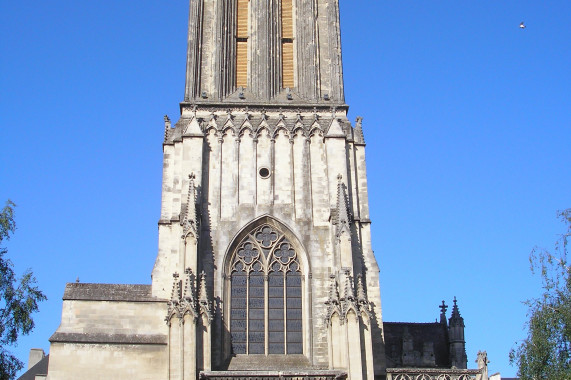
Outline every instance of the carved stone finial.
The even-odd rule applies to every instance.
[[[194,274],[193,274],[191,269],[187,268],[185,271],[185,285],[183,291],[183,300],[184,300],[188,303],[194,307],[195,303],[195,296],[194,291],[195,287]]]
[[[181,291],[180,284],[179,275],[176,271],[173,275],[173,287],[171,293],[171,299],[169,303],[173,305],[177,305],[180,303],[181,299]]]
[[[226,122],[231,122],[234,118],[234,114],[233,116],[232,111],[229,107],[226,112],[227,117]]]
[[[343,300],[348,301],[353,301],[355,297],[354,298],[354,293],[352,284],[352,280],[350,274],[349,269],[345,269],[345,280],[344,291]]]
[[[357,299],[359,303],[360,304],[364,304],[368,303],[367,297],[366,294],[363,283],[362,274],[358,274],[357,291]]]
[[[330,277],[329,296],[327,302],[326,300],[326,304],[338,304],[339,302],[339,295],[338,297],[336,278],[334,274],[331,274]]]
[[[459,311],[459,309],[457,303],[456,297],[454,297],[453,305],[452,310],[451,316],[449,319],[449,326],[459,326],[464,327],[464,320]]]
[[[203,270],[200,275],[199,296],[198,304],[199,309],[199,313],[203,313],[207,318],[209,324],[212,319],[212,313],[207,293],[206,274]]]
[[[188,191],[186,208],[183,213],[183,216],[180,223],[183,228],[183,237],[187,236],[190,231],[198,238],[198,219],[196,203],[197,194],[196,187],[194,182],[195,178],[194,171],[188,175],[189,181],[189,186]]]
[[[441,311],[442,314],[446,314],[446,312],[448,308],[448,306],[446,305],[444,300],[442,300],[442,304],[439,307]]]
[[[169,136],[169,131],[171,128],[171,122],[169,117],[167,116],[169,115],[164,115],[164,124],[165,128],[164,133],[164,142],[166,142]]]
[[[452,317],[461,317],[460,314],[459,309],[457,304],[457,300],[456,297],[454,297],[453,302]]]
[[[331,273],[330,278],[329,293],[327,301],[325,303],[327,306],[327,311],[325,317],[326,324],[330,324],[332,316],[336,313],[339,315],[341,322],[343,322],[343,318],[342,311],[340,306],[339,293],[338,295],[336,276]]]
[[[440,323],[445,325],[447,324],[446,313],[448,306],[446,305],[444,299],[439,307],[441,311],[440,318]]]
[[[476,363],[478,364],[478,369],[481,369],[487,367],[487,364],[490,363],[490,362],[487,357],[487,352],[485,351],[479,351],[478,350]]]
[[[486,380],[488,379],[488,367],[489,361],[487,357],[487,352],[485,351],[478,351],[476,363],[477,363],[480,374],[476,377],[477,379]]]
[[[350,220],[348,208],[349,207],[345,190],[345,186],[342,180],[342,176],[340,173],[337,177],[338,181],[337,198],[337,218],[336,222],[337,228],[337,236],[339,237],[343,231],[350,233],[349,224],[350,226]]]
[[[354,139],[356,143],[364,144],[365,143],[363,131],[362,126],[362,122],[363,118],[359,116],[356,120],[356,124],[354,130]]]

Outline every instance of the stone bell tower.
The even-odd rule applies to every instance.
[[[338,0],[190,0],[186,82],[180,118],[173,127],[165,116],[162,205],[159,226],[159,250],[152,276],[152,296],[170,301],[164,311],[168,328],[169,379],[194,379],[201,371],[205,377],[229,376],[232,371],[293,371],[371,380],[385,371],[378,269],[371,247],[364,141],[360,117],[353,127],[347,118],[348,107],[344,101]]]
[[[352,125],[347,118],[348,107],[344,101],[338,0],[190,0],[186,80],[179,120],[173,125],[165,115],[162,197],[159,224],[159,246],[150,284],[125,284],[68,283],[64,291],[61,323],[50,339],[48,380],[86,379],[195,380],[286,380],[343,380],[469,378],[486,373],[485,369],[467,370],[463,321],[455,300],[448,327],[444,302],[440,323],[382,322],[378,264],[372,252],[364,140],[361,117]]]

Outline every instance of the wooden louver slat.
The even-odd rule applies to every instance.
[[[236,87],[247,87],[247,41],[237,41],[236,58]]]
[[[281,10],[282,32],[282,38],[286,38],[291,39],[293,38],[293,9],[292,0],[281,0]]]
[[[247,87],[248,77],[247,79],[248,59],[248,6],[249,0],[237,0],[237,12],[236,35],[236,87]]]
[[[282,88],[294,88],[294,59],[293,42],[282,42]]]
[[[248,4],[249,0],[238,0],[237,15],[237,27],[236,38],[248,38]]]
[[[281,0],[281,20],[282,64],[282,88],[294,88],[294,60],[293,37],[294,36],[293,29],[293,5],[292,0]]]

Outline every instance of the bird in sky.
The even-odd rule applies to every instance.
[[[525,29],[526,27],[526,26],[523,21],[519,24],[520,29]]]

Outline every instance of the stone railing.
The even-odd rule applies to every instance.
[[[419,368],[387,368],[387,380],[479,380],[481,377],[481,369],[448,369],[426,368],[427,369]]]

